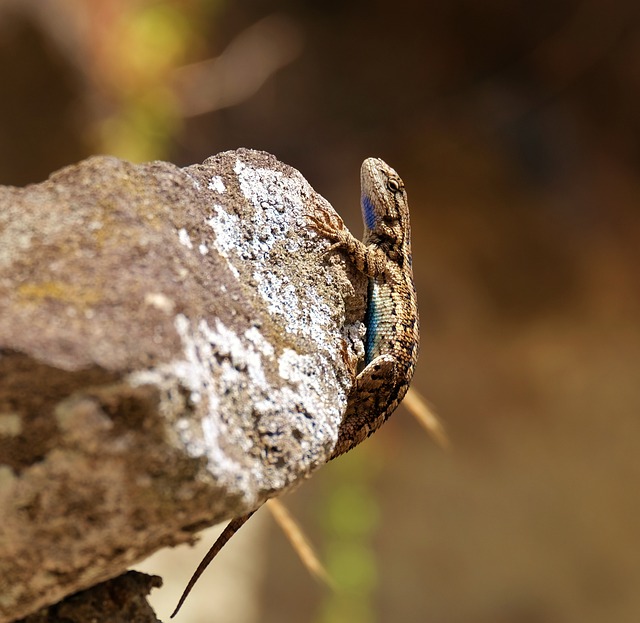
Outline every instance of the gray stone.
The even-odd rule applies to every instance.
[[[298,172],[262,151],[236,150],[209,158],[201,165],[179,168],[164,161],[135,165],[108,157],[95,157],[55,173],[46,182],[21,189],[0,187],[0,572],[0,623],[18,618],[71,593],[122,573],[128,566],[164,546],[190,541],[195,530],[244,512],[301,481],[329,459],[357,362],[361,356],[366,283],[337,253],[323,254],[329,243],[311,229],[305,216],[319,208],[332,209]]]

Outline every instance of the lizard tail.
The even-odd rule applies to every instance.
[[[245,524],[255,511],[249,513],[234,519],[229,523],[202,560],[190,579],[174,611],[170,616],[171,619],[177,614],[191,590],[203,572],[230,538]]]

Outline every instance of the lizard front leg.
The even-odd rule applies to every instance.
[[[322,252],[326,254],[339,248],[345,252],[358,270],[370,278],[380,277],[385,272],[388,262],[388,256],[380,249],[372,245],[366,245],[347,230],[341,218],[325,209],[319,209],[322,218],[315,215],[308,215],[309,222],[316,231],[334,243]]]

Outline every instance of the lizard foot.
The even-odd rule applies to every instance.
[[[344,223],[338,215],[326,208],[322,207],[317,209],[318,215],[314,214],[306,215],[311,225],[318,233],[334,241],[340,241],[345,230]]]

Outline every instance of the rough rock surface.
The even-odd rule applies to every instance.
[[[263,151],[238,150],[208,158],[203,164],[182,168],[163,162],[135,165],[108,157],[95,157],[55,173],[46,182],[23,189],[0,187],[0,623],[17,619],[74,592],[114,576],[161,547],[191,540],[194,530],[244,512],[310,474],[329,458],[362,345],[366,282],[337,255],[322,252],[329,244],[308,227],[305,215],[328,205],[297,172]]]
[[[128,571],[120,576],[74,594],[52,606],[43,608],[21,620],[19,623],[97,623],[102,621],[112,623],[160,623],[146,599],[152,589],[162,587],[161,577],[148,575],[134,571]]]

